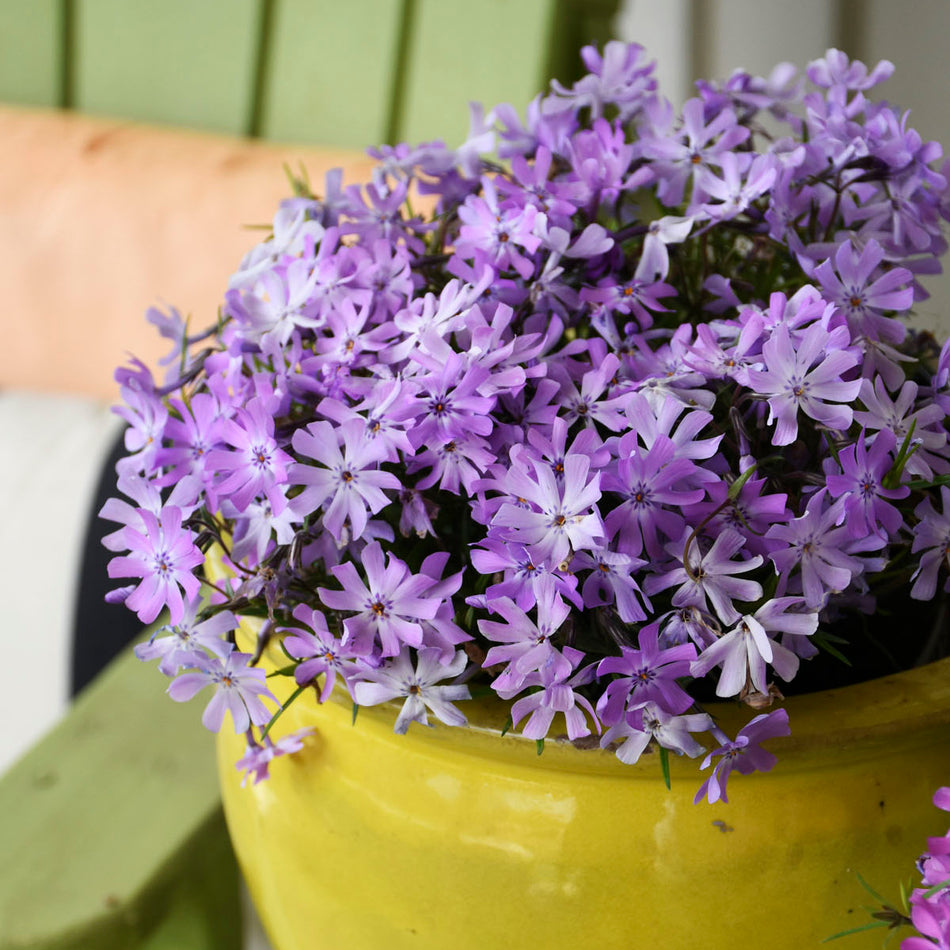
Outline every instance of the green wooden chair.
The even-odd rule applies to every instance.
[[[453,145],[465,138],[468,100],[523,105],[555,76],[567,82],[580,73],[577,49],[609,38],[617,0],[353,0],[33,0],[0,0],[0,102],[56,108],[285,142],[357,147],[400,140],[418,141],[439,137]],[[0,779],[0,948],[64,950],[227,950],[241,945],[238,878],[221,813],[210,738],[199,726],[196,708],[171,704],[156,673],[125,651],[81,694],[63,720]]]

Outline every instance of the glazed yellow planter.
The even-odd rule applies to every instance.
[[[292,705],[275,726],[275,736],[309,726],[315,730],[302,753],[274,762],[269,781],[241,789],[233,762],[243,753],[243,738],[222,732],[218,747],[225,809],[238,860],[276,950],[385,950],[440,948],[490,950],[501,947],[708,950],[754,946],[773,949],[814,947],[834,933],[869,921],[862,906],[870,902],[857,874],[897,901],[900,880],[908,880],[928,834],[943,834],[945,815],[931,806],[932,791],[950,781],[950,659],[928,667],[845,689],[791,699],[787,704],[794,736],[769,743],[780,759],[772,773],[731,777],[729,804],[692,804],[702,776],[695,761],[671,761],[672,791],[663,784],[656,755],[647,755],[634,767],[622,765],[611,753],[550,740],[539,757],[533,741],[498,734],[504,714],[489,701],[467,704],[471,729],[412,726],[405,737],[391,733],[396,707],[363,708],[353,726],[348,699],[318,707],[309,696]],[[881,947],[881,930],[846,938],[841,950]],[[745,715],[731,705],[715,711],[732,732]],[[289,693],[293,681],[275,676],[271,683]]]

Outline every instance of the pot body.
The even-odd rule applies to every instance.
[[[540,757],[533,741],[499,734],[503,712],[488,702],[468,703],[470,729],[412,726],[405,737],[392,734],[395,708],[363,708],[354,723],[347,698],[317,707],[310,695],[289,706],[275,727],[275,735],[312,726],[305,751],[273,763],[270,780],[242,788],[233,763],[243,752],[243,738],[222,732],[218,747],[225,810],[236,852],[262,920],[277,950],[398,950],[402,948],[490,948],[510,943],[548,948],[733,948],[747,944],[781,948],[811,947],[835,933],[869,922],[864,906],[871,902],[857,874],[896,903],[928,836],[945,832],[945,815],[930,804],[934,789],[950,782],[950,659],[908,673],[787,701],[793,737],[769,743],[780,759],[771,773],[731,777],[728,804],[692,803],[702,775],[696,761],[671,760],[672,790],[665,789],[657,756],[648,754],[635,766],[624,766],[609,752],[548,740]],[[883,930],[845,938],[850,950],[882,946]],[[713,711],[732,732],[749,716],[731,705]],[[293,682],[274,676],[275,692]]]

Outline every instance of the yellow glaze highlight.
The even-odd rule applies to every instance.
[[[626,767],[607,752],[548,740],[540,757],[533,741],[498,734],[504,713],[489,701],[465,704],[472,729],[411,726],[407,736],[393,735],[394,707],[361,709],[355,726],[347,698],[317,707],[310,695],[291,705],[275,727],[275,736],[308,726],[315,728],[303,753],[274,762],[269,781],[241,788],[233,762],[243,753],[243,738],[221,733],[219,759],[226,815],[237,854],[256,905],[277,950],[358,950],[531,948],[714,950],[748,947],[807,949],[832,934],[868,922],[863,906],[870,902],[857,873],[896,903],[901,881],[909,881],[927,836],[946,832],[946,816],[931,805],[932,792],[950,781],[950,659],[906,674],[787,701],[793,737],[768,744],[780,759],[772,773],[731,777],[728,804],[691,803],[702,778],[697,762],[671,759],[672,791],[665,790],[656,755]],[[843,938],[842,950],[881,947],[883,930]],[[715,712],[732,735],[748,715],[725,704]],[[294,686],[290,678],[272,677],[272,688],[285,697]]]

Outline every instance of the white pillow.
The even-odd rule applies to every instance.
[[[71,650],[79,564],[100,472],[123,423],[104,403],[87,397],[14,391],[0,393],[0,496],[3,500],[0,535],[0,654],[3,658],[0,682],[0,721],[7,725],[0,732],[0,773],[4,770],[56,722],[68,704]]]

